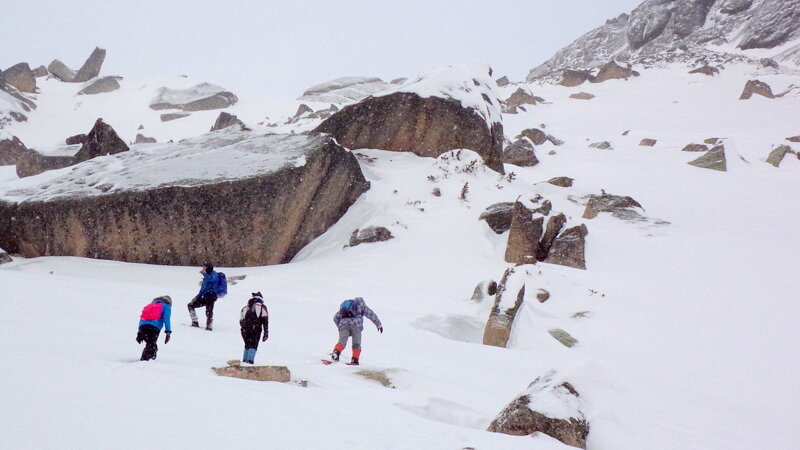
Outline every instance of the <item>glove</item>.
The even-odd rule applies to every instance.
[[[170,340],[172,331],[166,331],[165,334],[166,335],[164,343],[167,344]]]
[[[378,327],[378,331],[381,333],[383,333],[384,329],[383,331],[383,327]]]
[[[140,332],[138,332],[136,337],[136,341],[139,345],[140,344],[143,342],[142,333]]]
[[[262,338],[262,342],[264,342],[268,340],[268,334],[266,333],[265,332]]]

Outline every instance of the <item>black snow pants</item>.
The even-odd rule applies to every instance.
[[[198,322],[198,321],[195,309],[199,307],[205,307],[205,312],[207,321],[206,323],[208,328],[212,327],[214,304],[218,298],[216,294],[212,292],[208,292],[199,297],[195,298],[187,305],[193,325]]]
[[[257,349],[261,338],[261,332],[262,328],[259,323],[259,326],[254,328],[250,327],[244,328],[246,327],[241,327],[241,334],[244,341],[244,345],[245,349]]]
[[[142,361],[157,359],[156,358],[158,348],[157,345],[157,340],[160,333],[160,329],[152,325],[146,324],[139,327],[137,338],[138,342],[144,341],[146,344],[141,356]]]

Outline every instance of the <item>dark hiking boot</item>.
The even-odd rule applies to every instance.
[[[193,321],[191,324],[192,327],[198,327],[199,329],[199,323],[197,321]]]
[[[210,319],[209,321],[208,319],[207,324],[205,329],[209,331],[212,331],[212,327],[213,323]]]
[[[332,361],[338,362],[340,358],[340,352],[336,350],[335,350],[330,354]]]
[[[359,365],[359,359],[354,357],[353,357],[350,364],[353,365]]]

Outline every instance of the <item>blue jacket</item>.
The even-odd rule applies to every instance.
[[[171,332],[171,305],[160,299],[157,299],[153,302],[158,302],[163,304],[162,309],[162,317],[157,320],[152,320],[148,321],[144,320],[140,320],[139,324],[140,328],[143,325],[151,325],[156,327],[160,330],[163,326],[167,332]]]
[[[216,294],[217,290],[219,275],[215,270],[210,273],[203,273],[203,279],[202,284],[199,292],[197,298],[201,297],[205,294],[210,292]]]

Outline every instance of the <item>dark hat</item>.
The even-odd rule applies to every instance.
[[[172,305],[172,301],[170,296],[166,295],[156,298],[154,301],[161,300],[169,305]]]
[[[206,261],[204,261],[202,265],[204,267],[210,272],[211,271],[213,271],[214,267],[210,262]]]

